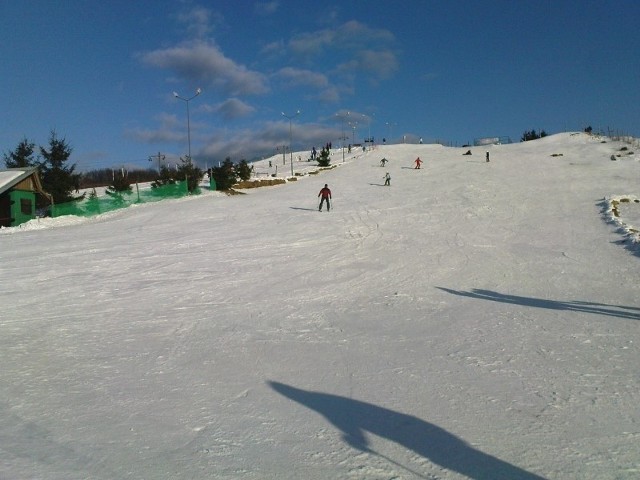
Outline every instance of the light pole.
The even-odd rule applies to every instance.
[[[292,149],[291,145],[292,143],[292,119],[296,117],[300,114],[300,113],[299,109],[294,115],[287,115],[283,112],[282,111],[282,116],[283,116],[289,120],[289,146],[290,154],[291,172],[291,176],[294,176],[293,168]]]
[[[341,115],[342,125],[342,135],[341,139],[342,149],[342,157],[343,163],[345,162],[345,158],[344,145],[346,139],[345,132],[345,116],[349,116],[351,112],[347,111],[345,115]],[[338,115],[340,114],[336,114],[336,116]]]
[[[388,125],[390,139],[389,139],[391,144],[391,138],[393,134],[393,126],[398,125],[395,123],[386,122],[387,127]]]
[[[368,130],[368,138],[366,142],[365,140],[365,144],[366,144],[368,140],[369,146],[371,149],[373,146],[373,141],[371,135],[371,117],[366,115],[363,115],[363,119],[367,120]]]
[[[193,96],[189,98],[185,98],[180,96],[177,92],[173,92],[174,97],[179,99],[185,101],[187,108],[187,119],[188,141],[188,160],[191,164],[191,151],[190,128],[190,121],[189,102],[196,97],[201,94],[202,91],[201,88],[198,88]]]
[[[355,145],[355,132],[357,128],[357,121],[350,124],[353,130],[352,139],[352,145]]]

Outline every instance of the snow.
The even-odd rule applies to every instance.
[[[639,219],[640,156],[630,152],[610,161],[624,144],[579,133],[566,133],[518,144],[466,148],[425,145],[390,145],[331,159],[339,168],[302,176],[283,185],[244,190],[245,195],[209,194],[133,207],[94,218],[38,219],[20,227],[0,229],[0,366],[0,478],[7,479],[456,479],[631,479],[640,477],[640,344]],[[335,197],[331,212],[317,212],[317,193],[327,182]],[[296,172],[314,171],[313,163],[293,161]],[[391,173],[391,187],[382,187],[384,172]],[[417,155],[425,162],[419,171],[412,168]],[[390,160],[385,169],[378,166],[382,156]],[[268,169],[266,159],[255,168]]]

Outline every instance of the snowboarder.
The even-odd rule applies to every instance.
[[[387,172],[384,178],[385,182],[384,185],[386,186],[390,186],[390,182],[391,178],[389,172]]]
[[[382,167],[386,166],[384,165],[389,161],[385,158],[382,158],[380,162],[380,166]]]
[[[414,169],[420,169],[420,167],[423,162],[419,157],[415,160],[415,163],[416,165]]]
[[[319,211],[322,211],[322,207],[325,201],[326,201],[327,207],[327,211],[330,211],[330,199],[332,198],[331,194],[331,190],[329,189],[327,184],[325,184],[323,188],[319,191],[318,197],[321,197],[321,201],[319,207]]]

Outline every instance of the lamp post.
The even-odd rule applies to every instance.
[[[345,157],[344,144],[346,139],[345,132],[345,116],[349,116],[351,112],[347,111],[345,115],[341,115],[342,127],[342,135],[341,139],[342,153],[342,158],[343,164],[345,161]],[[336,114],[337,117],[340,114]]]
[[[185,98],[181,96],[176,92],[174,90],[173,94],[175,98],[185,101],[187,108],[187,119],[188,141],[188,160],[191,164],[191,151],[190,128],[190,121],[189,102],[196,97],[201,94],[202,91],[201,88],[198,88],[193,96],[189,98]]]
[[[373,147],[373,141],[371,135],[371,117],[366,115],[363,115],[363,120],[364,118],[367,122],[368,128],[368,138],[366,142],[365,140],[365,145],[368,141],[369,145],[369,149]]]
[[[393,126],[398,125],[395,123],[386,122],[387,127],[388,125],[390,141],[393,134]]]
[[[357,121],[350,124],[353,130],[352,139],[352,144],[355,145],[355,132],[357,128]]]
[[[296,117],[300,114],[300,113],[299,109],[294,115],[287,115],[283,112],[282,111],[282,116],[283,116],[289,120],[289,146],[290,154],[291,172],[291,176],[294,176],[293,168],[292,149],[291,145],[292,143],[292,119]]]

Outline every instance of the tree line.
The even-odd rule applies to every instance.
[[[240,180],[249,180],[252,170],[245,159],[235,165],[228,156],[219,167],[210,168],[206,173],[201,169],[188,158],[182,158],[176,169],[162,166],[159,173],[153,169],[133,170],[104,168],[83,173],[76,172],[76,164],[69,161],[73,149],[64,137],[60,139],[55,131],[51,131],[47,146],[38,146],[26,138],[20,141],[14,150],[3,153],[3,159],[7,168],[20,168],[37,167],[44,191],[51,195],[55,204],[63,203],[84,199],[84,194],[79,194],[80,189],[107,186],[107,193],[114,194],[131,191],[131,185],[140,182],[151,182],[152,189],[186,180],[189,193],[195,191],[204,177],[205,173],[215,180],[217,190],[227,190]],[[40,208],[47,206],[39,204]]]

